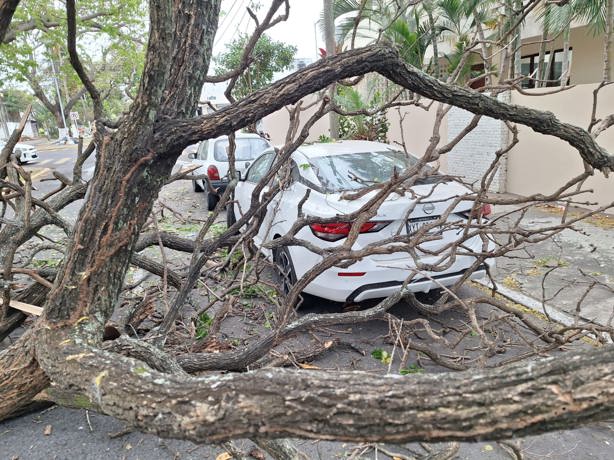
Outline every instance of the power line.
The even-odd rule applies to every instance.
[[[241,0],[239,4],[239,2],[235,3],[235,5],[241,4],[241,7],[237,8],[231,20],[229,21],[224,30],[221,34],[217,35],[215,40],[214,41],[214,46],[220,42],[224,37],[226,33],[234,22],[237,15],[242,9],[245,9],[245,15],[247,11],[246,8],[249,4],[249,0]]]
[[[229,10],[224,16],[220,24],[218,24],[218,30],[222,29],[225,25],[227,25],[228,20],[234,9],[239,3],[237,2],[233,2],[232,5]]]

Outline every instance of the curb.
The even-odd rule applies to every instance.
[[[496,292],[504,297],[533,311],[542,315],[546,314],[551,319],[564,326],[573,326],[576,321],[576,317],[564,312],[526,295],[500,285],[498,285]],[[473,280],[473,282],[490,289],[494,288],[491,280],[477,279]],[[614,343],[608,334],[599,334],[609,343]],[[579,316],[579,319],[590,323],[599,324],[592,320]]]

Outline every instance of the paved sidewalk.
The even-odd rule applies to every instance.
[[[576,318],[606,325],[611,321],[614,313],[614,215],[598,214],[575,224],[572,229],[566,229],[549,239],[509,253],[508,257],[497,259],[496,279],[503,295],[516,295],[515,301],[543,312],[544,306],[554,319],[560,322],[573,322]],[[554,206],[541,206],[531,210],[522,221],[522,227],[531,230],[535,230],[560,225],[563,212],[562,208]],[[568,220],[578,216],[580,211],[574,210],[568,214]],[[510,211],[508,209],[497,209],[496,217]],[[506,218],[500,224],[509,225],[510,219]]]

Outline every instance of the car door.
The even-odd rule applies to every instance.
[[[198,145],[195,158],[191,160],[192,163],[201,167],[193,173],[197,175],[207,174],[207,155],[208,145],[209,141],[201,141]],[[197,180],[198,184],[205,190],[205,185],[203,180]]]
[[[235,217],[240,218],[250,207],[252,194],[257,185],[264,176],[268,173],[275,155],[273,151],[269,151],[254,160],[250,167],[247,171],[244,180],[240,181],[235,190]],[[267,189],[265,188],[263,192]]]

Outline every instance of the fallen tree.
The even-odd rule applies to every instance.
[[[74,228],[67,228],[68,245],[50,291],[46,294],[42,319],[0,355],[0,421],[16,412],[46,388],[62,404],[96,409],[163,436],[213,442],[244,437],[305,437],[322,439],[383,441],[499,439],[573,427],[585,422],[611,418],[614,413],[614,348],[609,344],[593,350],[568,352],[562,356],[478,372],[404,377],[380,377],[358,372],[320,372],[272,369],[193,378],[180,371],[176,362],[157,347],[138,347],[137,360],[101,348],[103,332],[118,303],[135,248],[144,244],[140,234],[152,211],[155,200],[183,148],[199,140],[230,134],[285,106],[341,80],[376,72],[414,93],[482,115],[522,124],[539,132],[562,139],[574,146],[588,167],[608,173],[614,168],[614,159],[586,129],[559,121],[550,113],[509,105],[483,94],[440,81],[405,63],[392,48],[380,45],[347,51],[320,61],[213,114],[194,117],[201,88],[205,81],[221,2],[150,0],[150,32],[145,66],[137,96],[130,109],[117,123],[105,122],[98,92],[80,64],[76,48],[77,23],[74,0],[67,0],[68,46],[71,62],[92,99],[97,116],[96,167],[93,179],[86,186],[78,170],[48,206],[40,204],[33,211],[26,192],[20,205],[28,224],[18,232],[5,223],[3,242],[10,251],[0,251],[4,267],[11,266],[15,250],[47,223],[63,224],[54,211],[87,193]],[[174,241],[174,245],[194,251],[193,273],[184,291],[191,289],[206,260],[267,204],[258,195],[274,172],[253,195],[253,207],[214,242],[202,243],[212,217],[193,245]],[[288,1],[275,0],[261,24],[273,24],[280,8],[289,9]],[[281,150],[280,166],[307,135],[302,132]],[[405,294],[400,293],[375,306],[374,314],[381,315]],[[407,177],[402,175],[373,198],[376,205]],[[347,253],[330,258],[329,266],[361,255]],[[437,152],[434,145],[425,162],[435,160],[447,147]],[[300,289],[290,293],[286,308],[291,308]],[[331,101],[323,100],[319,116],[331,109]],[[564,196],[573,183],[564,186],[558,196]],[[516,235],[520,239],[540,234]],[[8,311],[3,303],[1,319]],[[276,334],[266,344],[277,341]]]

